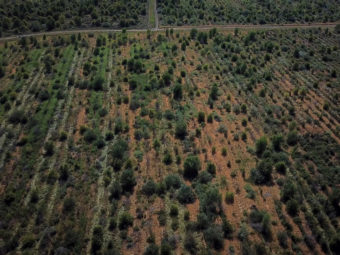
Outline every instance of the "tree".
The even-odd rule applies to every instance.
[[[198,114],[198,122],[200,123],[204,123],[205,121],[205,113],[200,111]]]
[[[151,243],[146,249],[144,252],[144,255],[159,255],[159,249],[158,245],[157,245],[153,243]]]
[[[133,218],[128,212],[124,212],[120,215],[119,219],[119,223],[118,226],[120,230],[122,230],[126,229],[131,226],[133,225]]]
[[[209,93],[209,98],[214,101],[217,100],[218,96],[218,89],[217,84],[213,84],[213,86],[211,88],[210,95]]]
[[[225,201],[226,199],[226,203],[230,204],[234,203],[234,193],[229,191],[226,193]]]
[[[182,183],[182,182],[180,178],[177,174],[171,174],[167,176],[166,177],[164,181],[166,186],[166,187],[168,190],[172,188],[175,189],[179,189],[181,187]]]
[[[232,238],[233,228],[230,222],[225,218],[223,218],[222,223],[222,230],[224,234],[224,237],[230,239],[228,238]]]
[[[275,151],[281,151],[281,145],[283,141],[283,138],[281,134],[277,134],[279,135],[275,135],[271,138],[273,147]]]
[[[210,248],[215,248],[213,249],[219,250],[223,248],[224,246],[224,234],[222,230],[221,226],[213,224],[204,231],[204,239],[207,244]]]
[[[298,135],[296,131],[290,131],[287,136],[287,144],[291,146],[296,145],[298,140]]]
[[[257,155],[261,156],[263,152],[264,152],[267,147],[267,141],[266,137],[262,136],[264,137],[262,137],[258,140],[257,140],[255,145],[256,149],[256,151]]]
[[[174,88],[173,95],[174,99],[177,100],[181,100],[183,96],[182,87],[182,85],[178,83],[177,83]]]
[[[143,194],[148,195],[146,196],[150,196],[154,194],[155,193],[156,193],[157,186],[155,182],[151,179],[152,180],[149,180],[143,185],[142,190]]]
[[[100,76],[97,76],[92,83],[92,86],[91,86],[93,90],[98,91],[103,90],[104,78]]]
[[[182,120],[181,120],[176,123],[175,132],[176,137],[180,139],[184,139],[187,134],[187,127],[186,123]]]
[[[1,64],[0,65],[0,78],[4,77],[5,73],[5,69],[3,68]]]
[[[177,194],[177,198],[180,203],[185,204],[189,204],[194,202],[195,200],[195,195],[192,189],[188,186],[184,184],[183,184],[179,190],[178,190]]]
[[[197,254],[197,243],[192,233],[191,232],[187,232],[184,240],[184,248],[191,254]]]
[[[127,191],[128,192],[132,191],[133,187],[136,185],[136,181],[133,170],[129,169],[125,170],[122,173],[120,180],[123,191]]]
[[[251,177],[253,181],[257,184],[265,184],[271,181],[272,177],[271,175],[272,173],[272,162],[268,159],[264,159],[259,162],[256,168],[251,170]]]
[[[191,180],[198,176],[198,172],[201,168],[201,164],[199,158],[196,156],[195,156],[192,155],[187,157],[184,163],[184,174],[183,172],[184,177],[190,180]]]
[[[286,204],[286,209],[288,214],[292,216],[296,216],[298,214],[299,208],[298,202],[294,199],[290,199]]]

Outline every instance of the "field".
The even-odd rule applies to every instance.
[[[161,24],[165,26],[170,25],[194,25],[227,24],[265,24],[298,23],[321,22],[334,22],[340,20],[340,6],[337,0],[325,1],[314,0],[310,1],[304,0],[300,1],[294,0],[290,1],[286,0],[275,1],[271,0],[257,0],[253,1],[235,0],[178,0],[174,1],[170,0],[159,0],[158,2]]]
[[[46,36],[27,38],[0,44],[0,254],[287,254],[338,254],[340,243],[340,125],[340,34],[331,29],[250,30],[220,31],[214,29],[204,32],[195,30],[187,31],[95,33],[64,36]]]

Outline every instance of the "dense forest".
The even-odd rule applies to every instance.
[[[103,27],[109,28],[128,27],[141,27],[146,25],[146,10],[147,0],[131,0],[127,1],[123,0],[44,0],[35,1],[17,0],[12,1],[0,0],[0,34],[15,33],[34,32],[56,30],[62,30],[74,28]]]
[[[251,1],[239,0],[158,0],[158,6],[162,25],[188,25],[211,24],[250,24],[297,23],[320,22],[334,22],[340,20],[340,4],[338,0],[332,0],[328,1],[320,0],[255,0]]]

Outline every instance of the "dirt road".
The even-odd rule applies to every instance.
[[[237,25],[239,24],[231,25],[213,25],[191,26],[163,26],[158,29],[158,17],[156,17],[156,28],[151,31],[164,31],[167,29],[172,29],[176,31],[186,31],[190,30],[194,28],[198,30],[208,30],[214,28],[221,30],[233,30],[237,28],[239,29],[246,30],[280,29],[301,28],[319,28],[317,27],[326,28],[331,28],[335,27],[338,23],[321,23],[299,24],[281,24],[251,25]],[[43,32],[23,34],[21,35],[16,35],[0,38],[0,42],[21,39],[19,38],[26,37],[36,36],[51,35],[63,35],[67,34],[88,33],[93,33],[116,32],[121,32],[123,29],[112,29],[94,28],[89,29],[81,29],[69,30],[57,31]],[[127,29],[127,32],[145,32],[149,29]]]

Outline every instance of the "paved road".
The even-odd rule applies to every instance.
[[[163,26],[160,28],[158,28],[158,21],[156,28],[151,31],[164,31],[171,28],[176,31],[188,31],[194,28],[200,30],[208,30],[212,28],[216,28],[220,30],[233,30],[237,28],[247,30],[279,29],[300,28],[319,28],[317,27],[326,28],[331,28],[335,27],[338,23],[322,23],[300,24],[285,24],[279,25],[275,24],[257,25],[213,25],[191,26]],[[9,36],[0,38],[0,42],[20,39],[22,37],[26,37],[48,35],[59,35],[81,33],[91,33],[114,32],[121,32],[123,29],[112,29],[94,28],[89,29],[78,29],[72,30],[54,31],[46,32],[30,33],[26,34]],[[127,29],[128,32],[145,32],[149,29]],[[159,17],[156,17],[157,22]]]

